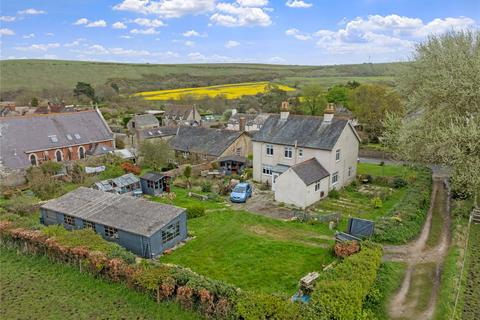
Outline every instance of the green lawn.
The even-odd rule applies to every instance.
[[[218,199],[202,201],[200,199],[188,196],[189,190],[182,188],[177,187],[173,187],[171,191],[175,193],[175,197],[173,201],[171,201],[166,197],[158,197],[160,196],[149,197],[150,200],[168,204],[170,204],[185,208],[192,206],[198,205],[202,205],[207,209],[221,209],[227,207],[225,202],[223,198],[219,196]],[[208,195],[202,192],[192,190],[192,192],[199,194]]]
[[[333,234],[326,225],[309,225],[296,222],[285,222],[240,211],[235,211],[227,209],[208,213],[205,217],[188,220],[188,228],[196,237],[184,246],[176,250],[171,254],[161,258],[161,262],[168,262],[186,266],[199,273],[214,279],[219,279],[235,285],[243,289],[290,295],[295,293],[299,279],[311,271],[318,271],[333,260],[331,249],[333,241],[329,239]]]
[[[198,315],[181,309],[179,305],[172,303],[157,304],[149,297],[129,289],[124,284],[114,284],[95,278],[88,274],[83,274],[69,266],[50,262],[46,257],[19,255],[10,250],[0,247],[0,294],[1,300],[0,319],[201,319]]]
[[[407,177],[415,173],[414,171],[405,166],[401,165],[384,165],[382,166],[378,164],[364,163],[359,163],[357,168],[358,174],[362,175],[383,176],[387,176],[391,177],[394,176]]]
[[[442,189],[438,189],[436,195],[435,202],[433,206],[431,226],[430,225],[430,230],[426,244],[430,248],[434,247],[439,244],[442,233],[444,218],[443,212],[447,211],[446,204],[446,197],[448,196],[446,190]]]

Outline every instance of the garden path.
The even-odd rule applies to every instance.
[[[430,207],[425,224],[418,239],[406,245],[384,247],[384,260],[402,262],[406,264],[406,272],[401,286],[399,290],[392,299],[388,307],[391,319],[431,319],[434,313],[440,285],[441,274],[443,262],[448,250],[451,236],[450,227],[450,206],[448,190],[446,187],[447,174],[444,170],[433,168],[433,187]],[[433,214],[442,214],[442,227],[441,234],[436,245],[432,248],[427,247],[427,240],[429,239]],[[425,306],[420,306],[419,299],[421,296],[428,299]],[[424,272],[420,271],[429,265],[435,266],[430,271]],[[441,208],[435,212],[434,207]],[[445,203],[439,203],[439,201],[445,201]]]

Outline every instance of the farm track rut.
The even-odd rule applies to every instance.
[[[403,281],[400,288],[390,301],[388,308],[391,319],[423,319],[427,320],[432,318],[435,310],[440,284],[443,263],[448,250],[451,238],[450,223],[450,202],[447,188],[445,186],[447,176],[441,172],[434,171],[433,176],[433,187],[430,207],[427,218],[420,235],[417,240],[405,245],[395,246],[384,246],[384,260],[402,262],[406,264],[406,270]],[[428,263],[435,263],[435,268],[433,276],[432,274],[433,283],[426,283],[431,289],[430,298],[426,308],[419,308],[416,301],[409,301],[408,297],[414,297],[420,294],[419,288],[412,285],[412,277],[415,275],[416,267]],[[432,223],[432,217],[435,211],[434,209],[436,205],[440,205],[440,213],[443,221],[441,235],[436,245],[432,248],[427,247],[427,241],[429,237]],[[446,201],[446,203],[438,203],[438,201]]]

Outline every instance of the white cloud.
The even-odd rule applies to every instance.
[[[268,4],[268,0],[238,0],[236,1],[240,6],[247,7],[262,7],[267,5]]]
[[[184,45],[189,47],[193,47],[195,46],[195,42],[193,41],[187,40],[189,41],[186,41],[185,40]]]
[[[161,33],[154,28],[148,28],[146,29],[133,29],[129,32],[133,34],[151,35]]]
[[[0,21],[7,22],[12,22],[16,20],[16,17],[12,16],[0,16]]]
[[[198,62],[218,63],[223,62],[240,62],[244,61],[244,60],[236,58],[214,54],[210,56],[207,56],[198,52],[188,53],[188,58],[191,60]]]
[[[125,29],[128,27],[122,22],[116,22],[112,24],[112,28],[117,29]]]
[[[309,8],[313,6],[313,4],[312,3],[308,3],[301,0],[288,0],[285,5],[291,8]]]
[[[125,39],[132,39],[133,37],[129,35],[121,35],[120,38]]]
[[[54,36],[54,33],[49,32],[44,34],[47,36]]]
[[[138,18],[134,20],[133,21],[133,22],[141,26],[148,27],[153,27],[155,28],[165,26],[165,24],[160,20],[156,19]]]
[[[34,38],[35,36],[35,34],[33,33],[29,33],[31,34],[23,35],[22,37],[23,39],[27,39]]]
[[[187,31],[181,34],[185,37],[199,37],[200,35],[201,34],[194,30],[191,30]]]
[[[3,36],[10,36],[15,35],[15,32],[13,30],[6,28],[1,28],[0,31],[0,35]]]
[[[175,18],[190,14],[195,15],[205,13],[211,11],[215,8],[215,4],[216,0],[161,0],[157,1],[145,0],[125,0],[113,7],[116,10],[128,11],[145,14],[155,14],[167,18]]]
[[[213,14],[210,18],[211,22],[218,25],[229,27],[256,26],[269,26],[272,22],[270,17],[263,8],[255,7],[247,7],[241,6],[237,4],[227,3],[219,3],[216,8],[219,12]]]
[[[85,18],[81,18],[77,20],[74,24],[75,25],[83,25],[89,23],[89,20]]]
[[[130,57],[158,57],[165,58],[178,57],[177,53],[169,51],[163,52],[153,52],[146,50],[124,49],[126,48],[117,47],[109,48],[98,44],[94,44],[80,51],[74,50],[71,52],[77,52],[86,55],[100,56],[105,55],[117,56]]]
[[[268,61],[269,63],[276,64],[283,64],[287,62],[286,59],[283,58],[278,56],[274,56],[276,57],[271,57]]]
[[[85,41],[87,39],[83,38],[79,38],[71,42],[63,44],[64,47],[77,47],[81,45],[81,43]]]
[[[58,59],[58,56],[53,54],[46,54],[42,57],[45,59]]]
[[[293,36],[294,37],[298,40],[305,41],[310,40],[312,37],[310,35],[302,34],[299,30],[295,28],[291,28],[291,29],[286,30],[285,34],[289,36]]]
[[[24,10],[18,11],[18,14],[23,15],[37,15],[43,14],[47,13],[43,10],[40,10],[32,8],[29,8]]]
[[[88,23],[88,24],[85,26],[90,28],[95,27],[106,27],[107,25],[107,24],[105,20],[96,20],[98,21],[93,21]]]
[[[57,48],[61,47],[59,43],[47,43],[45,44],[33,44],[29,46],[23,46],[15,47],[16,50],[21,51],[47,51],[50,49]]]
[[[225,43],[225,47],[229,49],[232,48],[236,47],[240,45],[240,42],[232,40],[230,40]]]
[[[437,18],[428,23],[414,33],[417,36],[425,37],[429,34],[441,34],[451,30],[463,30],[474,27],[476,22],[472,19],[467,17],[451,18],[452,17],[448,18],[442,19]]]

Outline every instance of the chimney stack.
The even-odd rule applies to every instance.
[[[330,123],[333,119],[335,111],[335,108],[333,103],[328,103],[326,108],[324,112],[323,122]]]
[[[246,118],[244,117],[240,117],[239,122],[239,131],[244,132],[246,129]]]
[[[288,101],[283,101],[281,106],[280,119],[284,120],[288,119],[289,115],[289,105]]]

